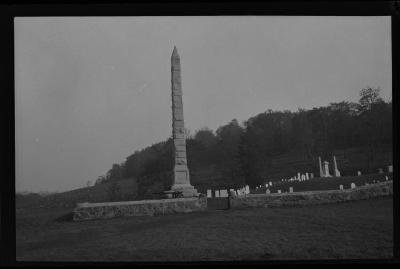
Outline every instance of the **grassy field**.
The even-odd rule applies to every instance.
[[[258,208],[216,211],[149,217],[136,217],[80,222],[56,221],[58,217],[68,213],[71,209],[43,209],[18,210],[16,222],[17,261],[186,261],[251,260],[270,260],[345,259],[364,259],[391,258],[393,251],[393,226],[392,197],[374,199],[344,203],[295,208]]]

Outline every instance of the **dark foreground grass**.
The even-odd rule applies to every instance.
[[[296,208],[257,208],[216,211],[149,217],[136,217],[78,222],[56,221],[57,218],[69,212],[68,210],[61,211],[44,209],[17,212],[17,261],[196,261],[225,260],[336,259],[364,259],[391,258],[393,253],[393,238],[392,197],[387,197],[361,201]]]

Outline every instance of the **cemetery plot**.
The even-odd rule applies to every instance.
[[[273,182],[273,185],[268,187],[271,193],[279,193],[279,189],[281,193],[290,192],[290,187],[292,187],[294,192],[308,191],[329,190],[339,190],[341,184],[343,187],[343,189],[350,189],[353,182],[357,186],[363,186],[367,184],[373,184],[378,182],[382,182],[393,179],[393,173],[384,173],[382,174],[372,174],[359,176],[345,177],[314,178],[307,180],[303,181],[299,181],[283,182],[281,181]],[[260,187],[262,188],[251,189],[250,194],[265,194],[266,190],[265,186]]]

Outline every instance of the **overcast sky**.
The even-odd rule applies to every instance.
[[[89,180],[93,181],[108,171],[114,163],[119,163],[136,150],[167,139],[172,134],[171,119],[170,59],[173,47],[177,46],[181,59],[185,124],[192,132],[206,126],[213,130],[235,118],[241,122],[268,109],[279,110],[318,107],[341,101],[357,101],[359,90],[366,86],[382,88],[382,98],[391,100],[391,40],[390,17],[267,17],[253,16],[227,17],[79,17],[15,18],[15,110],[16,144],[16,191],[64,191],[82,187]]]

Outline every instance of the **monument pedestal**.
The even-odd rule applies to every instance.
[[[174,183],[171,187],[171,191],[181,191],[184,198],[185,197],[191,197],[198,196],[198,193],[196,189],[190,184],[189,171],[186,165],[175,165],[174,170]]]
[[[195,188],[191,185],[189,184],[175,184],[171,187],[171,191],[178,191],[182,192],[182,196],[185,198],[190,197],[197,197],[199,194]]]

